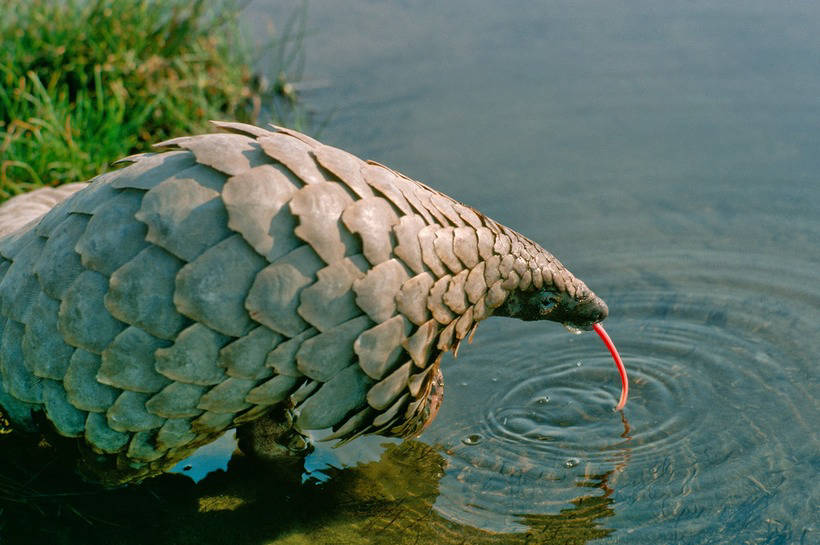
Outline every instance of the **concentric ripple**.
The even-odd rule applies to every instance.
[[[558,513],[580,497],[599,495],[630,508],[629,530],[638,542],[651,542],[679,523],[704,536],[716,531],[752,532],[742,519],[744,512],[762,513],[775,521],[811,521],[818,494],[794,468],[818,463],[816,356],[819,351],[820,286],[815,268],[808,262],[702,251],[698,253],[650,255],[622,270],[610,271],[588,281],[608,302],[612,312],[606,327],[622,355],[631,379],[630,399],[622,414],[613,411],[619,395],[618,375],[605,348],[593,334],[572,336],[553,324],[523,324],[497,319],[476,334],[476,345],[445,366],[445,401],[438,421],[421,439],[440,445],[450,461],[435,508],[452,520],[496,531],[519,531],[527,524],[525,515]],[[800,535],[801,528],[778,527],[779,535]]]

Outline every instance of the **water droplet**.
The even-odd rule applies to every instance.
[[[577,361],[576,365],[577,367],[581,367],[583,364],[584,363],[580,360],[578,361]]]
[[[463,387],[469,386],[467,385],[469,384],[465,381],[463,381],[458,384]]]
[[[581,461],[577,458],[569,458],[564,462],[564,466],[566,469],[570,469],[575,467],[579,465]]]
[[[564,323],[564,327],[571,333],[575,335],[579,335],[585,332],[584,331],[584,330],[570,324]]]
[[[544,405],[548,404],[550,401],[550,397],[545,395],[540,397],[535,400],[536,405]]]
[[[483,439],[481,435],[477,434],[471,434],[462,439],[462,441],[465,445],[469,445],[471,446],[480,443]]]
[[[498,377],[492,377],[491,381],[494,383],[498,382]]]

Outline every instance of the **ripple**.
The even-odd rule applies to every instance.
[[[714,524],[713,510],[730,509],[751,498],[785,495],[769,509],[757,510],[776,517],[784,506],[806,512],[804,482],[789,476],[801,460],[816,460],[817,381],[816,364],[820,291],[815,264],[800,260],[702,251],[650,255],[588,282],[608,301],[612,314],[606,325],[630,373],[630,400],[622,413],[613,412],[619,393],[618,375],[603,345],[592,335],[570,336],[552,324],[526,324],[497,320],[487,335],[479,328],[475,347],[462,352],[458,365],[445,364],[446,396],[439,419],[423,438],[442,446],[449,462],[436,508],[453,520],[496,531],[521,531],[522,513],[555,513],[596,486],[602,494],[621,493],[626,503],[665,498],[661,511],[645,508],[629,529],[650,537],[657,522],[672,519],[706,527]],[[728,496],[716,507],[714,489]],[[474,444],[463,439],[481,437]]]

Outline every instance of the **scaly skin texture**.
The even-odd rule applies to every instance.
[[[458,346],[482,320],[494,313],[526,319],[549,319],[585,328],[606,317],[606,305],[541,246],[441,193],[378,164],[364,161],[288,129],[267,130],[233,123],[216,124],[229,132],[180,138],[158,145],[170,151],[126,158],[127,167],[63,189],[42,190],[7,201],[0,211],[0,404],[17,427],[31,426],[38,411],[62,435],[75,438],[119,467],[132,468],[134,480],[168,467],[230,428],[252,421],[276,407],[290,409],[299,430],[333,428],[335,437],[345,440],[367,433],[407,437],[418,434],[434,415],[441,398],[440,356]]]

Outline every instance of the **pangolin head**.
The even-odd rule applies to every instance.
[[[608,316],[608,308],[605,302],[587,287],[585,283],[573,275],[556,259],[550,255],[549,263],[542,268],[542,278],[547,279],[552,278],[551,282],[545,281],[541,289],[512,290],[502,305],[494,311],[494,315],[507,316],[529,321],[536,320],[548,320],[558,322],[572,329],[590,330],[593,325],[602,321]]]

